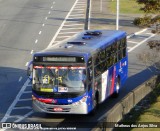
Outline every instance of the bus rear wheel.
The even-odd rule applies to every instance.
[[[116,90],[113,94],[112,96],[113,98],[117,98],[119,95],[120,84],[120,80],[119,78],[116,82]]]

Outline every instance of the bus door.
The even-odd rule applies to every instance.
[[[111,95],[114,91],[115,79],[115,66],[113,66],[108,69],[108,73],[107,86],[107,97]]]
[[[88,111],[92,110],[94,108],[93,105],[93,101],[94,99],[93,94],[95,94],[95,91],[94,86],[95,88],[94,81],[94,73],[92,59],[91,57],[88,61],[87,68],[88,66],[87,70],[88,74],[87,76],[88,76],[87,80],[88,92],[88,103],[90,103],[88,107]]]

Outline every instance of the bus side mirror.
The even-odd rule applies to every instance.
[[[28,78],[32,81],[32,65],[33,61],[30,61],[27,68],[27,74]]]

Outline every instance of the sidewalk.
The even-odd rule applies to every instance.
[[[91,0],[91,12],[90,25],[90,29],[104,29],[115,30],[116,28],[116,14],[113,14],[109,9],[109,2],[113,2],[110,0],[102,0],[103,4],[101,9],[101,4],[100,0]],[[141,16],[142,15],[132,14],[120,14],[119,19],[119,30],[123,30],[127,32],[127,35],[129,35],[141,30],[143,29],[134,25],[133,22],[134,18]]]

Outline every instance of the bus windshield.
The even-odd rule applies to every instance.
[[[86,72],[86,68],[84,67],[72,67],[74,66],[68,67],[58,67],[40,66],[34,66],[33,71],[33,89],[38,90],[36,91],[49,92],[72,92],[83,91],[85,90]]]

